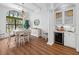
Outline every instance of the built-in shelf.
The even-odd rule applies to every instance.
[[[62,24],[62,12],[56,12],[56,24]]]
[[[60,11],[60,10],[55,12],[55,19],[56,23],[54,24],[59,25],[73,25],[74,23],[74,13],[73,15],[74,11],[74,8],[72,8],[70,9],[64,10]]]

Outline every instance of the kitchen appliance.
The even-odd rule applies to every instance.
[[[54,42],[58,44],[64,45],[64,33],[62,32],[54,32],[55,37],[54,35],[55,39],[55,41]]]

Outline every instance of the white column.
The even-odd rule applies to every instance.
[[[53,4],[51,5],[52,9],[50,7],[49,14],[50,14],[49,17],[49,23],[48,36],[48,40],[47,44],[51,45],[54,44],[54,26],[55,28],[54,22],[55,24],[54,19],[55,21],[54,16],[54,8]]]
[[[65,13],[63,9],[62,12],[63,10],[62,15],[62,23],[64,26],[65,22],[64,23],[65,20],[65,15],[64,17]]]
[[[76,4],[75,11],[76,21],[75,19],[76,23],[75,26],[76,24],[75,28],[76,26],[76,34],[75,32],[76,40],[76,51],[78,51],[79,53],[79,4]]]

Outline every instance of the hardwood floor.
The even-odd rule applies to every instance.
[[[76,51],[76,50],[72,48],[66,47],[63,46],[58,44],[54,44],[51,46],[47,45],[47,41],[46,41],[42,38],[40,38],[32,37],[30,42],[25,44],[24,46],[16,48],[14,48],[6,50],[6,53],[4,54],[9,55],[78,55],[79,53],[77,52]]]

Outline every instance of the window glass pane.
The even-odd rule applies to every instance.
[[[12,32],[14,30],[15,26],[13,25],[9,25],[5,26],[7,27],[6,31],[8,32]]]
[[[8,16],[10,17],[7,18],[6,16],[6,23],[7,21],[6,26],[6,32],[11,32],[15,29],[18,28],[22,28],[22,20],[18,19],[20,18],[15,18],[18,17],[20,13],[14,10],[10,10]],[[12,18],[11,19],[11,17],[12,17]],[[16,27],[17,28],[15,28],[15,27]]]
[[[22,24],[22,20],[16,20],[16,24]]]

